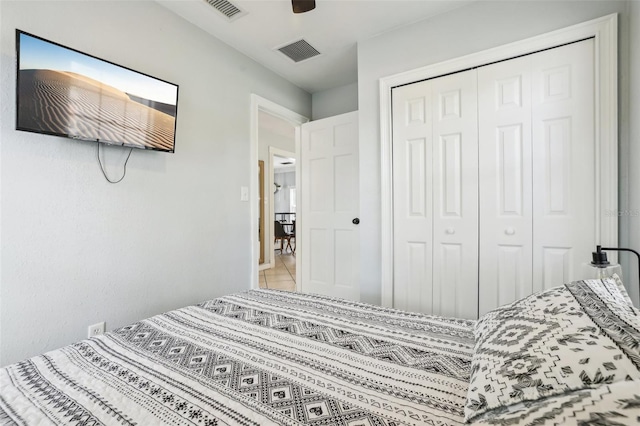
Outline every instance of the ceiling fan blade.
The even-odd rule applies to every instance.
[[[292,4],[293,12],[296,13],[302,13],[307,12],[314,9],[316,5],[315,4],[315,0],[292,0]]]

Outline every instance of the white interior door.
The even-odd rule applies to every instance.
[[[359,210],[358,112],[353,112],[308,123],[302,125],[301,154],[301,202],[299,207],[301,214],[300,232],[301,278],[301,291],[308,293],[315,293],[344,298],[356,301],[360,300],[359,271],[359,229],[357,225]]]

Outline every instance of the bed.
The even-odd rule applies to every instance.
[[[328,297],[271,290],[257,290],[226,296],[159,315],[0,369],[0,425],[76,425],[320,425],[371,426],[489,424],[588,424],[595,419],[601,424],[638,424],[640,413],[640,317],[615,282],[591,281],[559,287],[500,308],[476,321],[428,316]],[[575,364],[566,354],[577,354]],[[591,354],[597,347],[604,355]],[[548,361],[540,361],[546,349]]]

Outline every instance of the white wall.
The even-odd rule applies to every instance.
[[[358,110],[358,83],[350,84],[318,92],[312,93],[312,120],[316,120]]]
[[[386,33],[358,44],[358,99],[360,123],[361,265],[362,300],[373,303],[379,303],[381,298],[381,262],[380,175],[379,94],[378,82],[379,78],[509,43],[613,13],[620,13],[619,29],[620,39],[620,106],[628,105],[628,37],[629,27],[626,1],[480,1],[398,30]],[[625,181],[628,165],[628,108],[620,108],[620,165],[621,181],[620,200],[621,208],[627,208],[627,187]],[[624,221],[621,225],[621,236],[629,231]],[[636,180],[630,187],[640,187],[640,180]],[[640,44],[635,44],[635,50],[640,49]],[[640,240],[636,238],[636,244],[640,246]]]
[[[285,171],[276,169],[274,172],[274,181],[282,186],[280,190],[274,194],[274,212],[290,212],[290,189],[296,187],[296,176],[295,171]]]
[[[250,122],[250,93],[255,93],[304,115],[310,116],[311,96],[156,4],[148,1],[0,1],[0,366],[85,338],[88,325],[105,319],[109,330],[161,312],[249,288],[251,266],[250,203],[240,201],[240,186],[249,186],[250,165],[249,158]],[[134,151],[124,181],[114,186],[104,181],[95,158],[96,144],[15,131],[15,28],[21,29],[180,85],[175,154]],[[124,159],[117,147],[106,150],[107,170],[116,176]]]
[[[290,152],[295,153],[295,126],[282,119],[261,111],[260,110],[258,118],[258,158],[265,161],[265,168],[269,160],[269,147],[271,147]]]

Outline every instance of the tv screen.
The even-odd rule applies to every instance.
[[[174,153],[178,90],[177,85],[146,75],[21,31],[16,30],[17,64],[17,130],[61,136],[77,139]]]

